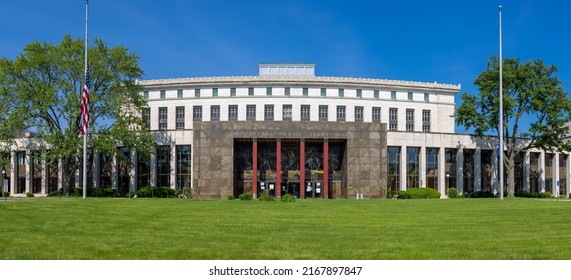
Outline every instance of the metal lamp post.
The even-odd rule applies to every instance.
[[[6,172],[4,168],[2,170],[2,183],[3,189],[2,187],[3,192],[2,195],[5,199],[6,202],[6,199],[7,187],[5,178]]]

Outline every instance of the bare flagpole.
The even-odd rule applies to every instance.
[[[88,125],[82,124],[84,126],[83,145],[83,199],[86,199],[87,195],[87,191],[86,187],[87,183],[87,145]],[[88,71],[88,0],[86,0],[86,5],[85,9],[86,13],[85,26],[85,58],[84,65],[85,67],[84,78],[87,79]],[[89,101],[86,105],[86,111],[89,106]],[[87,83],[87,80],[83,82]],[[85,121],[85,118],[81,118]]]
[[[504,196],[503,190],[504,186],[504,170],[503,135],[503,71],[502,42],[502,17],[501,13],[502,11],[502,7],[500,4],[499,9],[499,163],[500,195],[500,199],[503,200]]]

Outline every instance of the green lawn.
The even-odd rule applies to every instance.
[[[161,260],[184,259],[191,260],[214,259],[271,259],[288,260],[311,259],[374,259],[571,259],[571,200],[506,199],[502,201],[494,199],[366,200],[299,200],[293,203],[252,201],[153,199],[44,198],[30,200],[0,201],[0,259],[111,259]]]

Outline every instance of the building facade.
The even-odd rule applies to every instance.
[[[192,188],[194,196],[200,198],[225,198],[230,195],[237,196],[242,193],[252,193],[256,196],[265,191],[277,197],[289,193],[301,198],[383,198],[391,191],[420,187],[437,189],[445,198],[448,189],[454,187],[461,193],[498,192],[496,139],[484,139],[454,133],[454,98],[460,89],[460,85],[359,78],[326,77],[316,76],[314,64],[259,64],[259,76],[210,77],[140,81],[148,107],[141,112],[157,141],[157,151],[148,159],[139,158],[136,152],[122,150],[129,164],[99,153],[93,155],[88,172],[88,187],[112,187],[121,192],[135,191],[142,186],[165,186],[177,189]],[[517,158],[515,174],[516,191],[547,192],[568,196],[570,167],[568,155],[535,150]],[[12,150],[10,165],[4,167],[6,182],[12,194],[16,196],[31,192],[44,195],[61,187],[61,170],[56,163],[49,166],[35,159],[34,152],[26,149],[25,138]],[[72,182],[77,185],[82,181],[78,172]]]

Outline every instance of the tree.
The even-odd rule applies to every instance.
[[[12,60],[0,58],[0,142],[5,149],[15,143],[16,133],[25,131],[33,134],[32,141],[28,141],[27,149],[39,151],[46,161],[53,162],[62,159],[64,178],[64,193],[69,193],[69,174],[75,174],[82,160],[82,137],[80,137],[80,110],[81,90],[84,80],[84,41],[80,39],[74,40],[66,34],[58,45],[36,42],[26,45],[22,54]],[[96,39],[88,53],[91,82],[90,93],[90,102],[91,106],[88,143],[89,147],[110,155],[122,155],[116,150],[119,145],[136,151],[143,156],[148,156],[152,150],[154,139],[144,124],[139,112],[147,103],[138,93],[140,88],[136,81],[143,73],[138,64],[138,56],[121,46],[109,48],[101,39]]]
[[[568,129],[567,122],[570,122],[571,103],[556,74],[558,70],[556,66],[546,66],[542,60],[529,61],[521,64],[518,58],[505,58],[503,65],[503,106],[504,162],[508,175],[507,192],[509,197],[514,197],[514,159],[520,153],[536,148],[553,151],[570,151],[571,145],[563,139],[567,135]],[[499,58],[492,56],[491,61],[487,63],[487,68],[476,78],[475,83],[480,91],[479,95],[463,93],[461,97],[463,102],[456,111],[456,121],[458,125],[463,125],[466,129],[473,128],[476,136],[482,137],[487,133],[499,133]],[[518,127],[524,119],[531,121],[529,131],[521,132]]]

